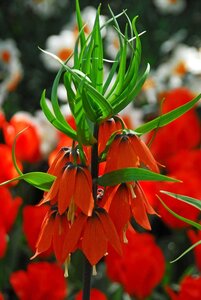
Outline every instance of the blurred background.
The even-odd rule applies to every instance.
[[[168,263],[195,242],[201,239],[201,235],[168,213],[159,202],[155,195],[161,189],[201,199],[200,183],[201,167],[201,131],[200,122],[201,110],[199,104],[179,120],[159,130],[153,140],[151,134],[144,138],[149,144],[154,155],[160,164],[162,173],[181,179],[184,184],[153,183],[145,182],[142,186],[152,206],[163,218],[151,216],[152,231],[148,233],[135,224],[141,234],[134,236],[130,233],[131,246],[125,246],[125,256],[122,260],[114,255],[106,260],[106,264],[100,263],[97,277],[93,277],[92,286],[101,291],[102,295],[94,291],[92,300],[127,300],[131,299],[142,300],[201,300],[201,250],[199,245],[196,251],[192,251],[176,264]],[[50,98],[52,84],[59,67],[58,63],[43,53],[39,47],[56,55],[65,61],[74,47],[77,35],[75,16],[75,1],[67,0],[0,0],[0,159],[0,182],[5,181],[18,175],[13,166],[11,151],[15,136],[22,129],[29,126],[28,130],[19,137],[16,147],[16,154],[19,166],[24,172],[40,170],[46,171],[56,152],[61,146],[68,145],[69,141],[49,124],[42,115],[40,104],[41,93],[45,88]],[[129,125],[133,128],[159,115],[161,111],[165,113],[191,100],[201,92],[201,0],[140,0],[108,1],[102,0],[100,23],[102,24],[111,17],[109,5],[116,16],[125,9],[130,19],[138,15],[137,30],[141,34],[142,50],[141,70],[145,69],[148,62],[151,67],[151,72],[141,91],[131,106],[122,113]],[[25,300],[58,299],[80,300],[75,297],[81,288],[81,256],[79,252],[73,257],[68,284],[64,278],[60,267],[56,266],[50,252],[38,260],[34,266],[29,261],[35,250],[35,245],[42,221],[47,209],[34,206],[42,199],[42,192],[21,182],[0,188],[0,299],[20,299]],[[110,25],[102,31],[105,59],[114,60],[119,47],[116,30]],[[99,1],[79,0],[83,19],[86,24],[86,34],[91,31]],[[200,214],[196,209],[163,196],[163,200],[174,210],[195,221],[200,222]],[[60,85],[58,91],[58,97],[68,120],[73,123],[65,106],[67,97],[64,87]],[[124,30],[127,19],[123,14],[118,20],[120,27]],[[109,62],[106,67],[106,73],[110,66]],[[72,59],[68,63],[72,67]],[[59,282],[54,282],[56,276]],[[194,289],[197,293],[194,298]],[[165,103],[161,109],[164,98]],[[123,277],[116,275],[122,273]],[[38,292],[36,297],[35,288]]]

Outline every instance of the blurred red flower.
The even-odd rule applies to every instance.
[[[200,189],[200,180],[194,171],[190,172],[190,171],[186,172],[184,168],[183,170],[179,170],[167,175],[181,180],[182,182],[173,183],[169,182],[158,182],[158,190],[163,190],[178,194],[184,195],[195,198],[200,199],[201,194]],[[194,221],[198,220],[199,210],[183,202],[164,194],[158,193],[160,197],[171,210],[184,217]],[[158,202],[156,211],[161,215],[162,219],[169,227],[174,228],[182,228],[190,226],[186,222],[181,221],[168,212],[166,208],[161,204],[159,200],[157,200]]]
[[[28,205],[23,208],[23,230],[28,244],[32,251],[33,252],[35,252],[36,248],[36,244],[39,234],[43,220],[48,210],[48,206],[46,205],[42,206],[38,206]]]
[[[42,300],[46,299],[51,300],[61,300],[65,299],[67,291],[67,284],[63,275],[63,270],[57,265],[52,263],[42,262],[32,263],[27,266],[27,271],[21,270],[15,272],[11,274],[10,278],[10,282],[16,294],[20,300]]]
[[[0,300],[4,300],[3,294],[1,292],[0,295]]]
[[[9,232],[14,223],[20,206],[22,202],[22,198],[18,197],[13,198],[9,190],[10,189],[8,189],[4,187],[0,187],[0,201],[1,205],[0,214],[1,225],[2,223],[7,233],[8,232]]]
[[[0,144],[0,167],[0,182],[3,182],[19,176],[19,175],[14,166],[12,158],[12,151],[10,147],[6,145],[2,144]],[[19,161],[17,162],[20,169],[22,170],[22,166],[20,162]],[[16,184],[16,181],[12,183],[9,185],[13,185]]]
[[[167,161],[169,157],[177,153],[181,150],[192,149],[197,146],[198,146],[201,141],[201,129],[199,119],[194,108],[176,120],[169,124],[163,127],[158,129],[155,137],[151,146],[151,150],[153,154],[159,162],[166,165]],[[167,93],[163,105],[162,109],[162,113],[166,113],[192,100],[194,96],[188,89],[184,88],[178,88]]]
[[[112,280],[118,282],[122,285],[125,291],[139,300],[145,299],[146,297],[150,296],[153,290],[160,282],[164,274],[165,268],[165,260],[162,252],[155,242],[154,238],[151,234],[145,233],[136,233],[132,231],[128,231],[127,234],[128,240],[128,244],[123,244],[123,256],[121,257],[111,249],[105,259],[106,263],[108,277]]]
[[[7,188],[3,187],[0,187],[0,201],[1,205],[0,214],[0,257],[3,257],[6,251],[7,247],[7,234],[10,230],[14,223],[20,206],[23,200],[19,197],[13,198],[10,192]]]
[[[179,291],[177,292],[175,292],[170,288],[168,286],[167,291],[171,299],[172,300],[200,300],[201,298],[201,276],[187,276],[182,279],[182,280],[179,287]]]
[[[90,299],[93,300],[107,300],[106,295],[100,291],[94,288],[92,288],[90,292]],[[82,300],[82,296],[83,294],[81,290],[77,295],[76,294],[75,300]]]
[[[20,134],[17,139],[15,152],[18,159],[23,161],[34,162],[38,161],[41,157],[40,150],[40,138],[38,130],[32,119],[30,118],[28,114],[24,113],[25,114],[21,113],[22,114],[17,114],[13,116],[9,122],[5,122],[3,126],[3,131],[5,142],[8,146],[12,147],[15,138],[18,133],[24,129],[28,128]]]

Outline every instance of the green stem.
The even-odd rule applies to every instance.
[[[92,190],[94,199],[94,203],[96,206],[97,192],[97,181],[94,179],[97,179],[98,175],[98,143],[96,143],[92,146],[91,159],[91,172],[93,183]],[[91,281],[92,271],[92,267],[86,257],[84,257],[84,264],[83,283],[83,293],[82,300],[90,300]],[[94,136],[98,141],[98,125],[95,124],[94,131]]]

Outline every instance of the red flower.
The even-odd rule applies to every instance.
[[[200,188],[200,179],[196,176],[194,172],[187,171],[186,173],[185,169],[173,173],[167,175],[181,180],[182,182],[173,183],[169,182],[162,182],[158,183],[158,190],[163,190],[178,194],[182,194],[187,196],[196,198],[200,199],[201,195]],[[199,214],[199,210],[183,202],[173,198],[167,195],[159,193],[161,198],[169,208],[178,214],[186,218],[196,221]],[[190,226],[186,222],[181,221],[168,212],[166,208],[157,200],[158,202],[157,212],[161,215],[162,219],[169,227],[174,228],[182,228]]]
[[[57,213],[55,209],[53,208],[54,209],[49,209],[49,211],[47,212],[42,224],[40,232],[36,245],[36,252],[34,256],[31,258],[34,258],[40,254],[53,248],[53,250],[57,259],[60,263],[64,263],[64,261],[68,258],[63,256],[63,248],[65,236],[68,234],[69,228],[69,222],[68,222],[66,214],[61,215]]]
[[[48,206],[47,205],[41,206],[36,206],[28,205],[23,208],[23,230],[27,241],[29,246],[34,253],[36,249],[36,244],[39,234],[42,223],[45,216],[48,210]]]
[[[3,182],[19,176],[19,175],[14,166],[12,158],[12,151],[10,147],[6,145],[2,144],[0,144],[0,160],[1,164],[0,171],[0,182]],[[18,165],[21,170],[22,168],[22,166],[20,162],[18,160]],[[15,182],[13,183],[10,184],[13,185],[17,183]]]
[[[158,129],[152,144],[151,147],[152,152],[159,162],[166,165],[169,158],[180,151],[183,150],[193,149],[194,147],[198,146],[201,141],[201,129],[199,120],[194,108],[173,122],[163,127]],[[166,94],[166,98],[163,105],[163,113],[168,112],[177,107],[188,102],[193,99],[193,96],[187,89],[181,88],[173,90]]]
[[[124,240],[125,235],[125,231],[127,230],[129,219],[133,216],[136,222],[141,226],[146,229],[150,230],[151,228],[147,214],[157,214],[150,205],[142,189],[138,183],[124,183],[119,185],[105,188],[107,189],[103,198],[103,206],[108,212],[122,240]],[[121,213],[121,217],[119,217],[120,211]]]
[[[7,233],[11,228],[15,220],[20,206],[22,202],[22,200],[20,197],[12,198],[12,196],[10,192],[7,188],[3,187],[0,187],[0,201],[1,205],[0,212],[0,217],[1,223],[4,227]]]
[[[0,300],[4,300],[3,294],[1,292],[0,295]]]
[[[93,300],[107,300],[106,295],[100,291],[94,288],[92,288],[90,292],[90,299]],[[75,300],[82,300],[82,294],[83,294],[81,290],[77,295],[76,294]]]
[[[61,167],[59,163],[60,168],[55,170],[57,177],[52,185],[50,190],[45,194],[43,199],[40,204],[44,203],[49,202],[53,205],[58,203],[58,210],[61,215],[69,208],[68,213],[69,211],[69,218],[70,220],[74,218],[74,213],[77,205],[86,215],[91,215],[93,208],[94,204],[92,192],[92,180],[90,172],[87,167],[80,164],[77,165],[71,162],[69,162]]]
[[[34,162],[39,160],[41,155],[40,154],[40,139],[38,131],[38,129],[28,114],[20,114],[18,113],[11,118],[10,122],[4,123],[3,128],[3,132],[6,144],[11,147],[12,147],[15,138],[18,133],[22,130],[26,128],[28,129],[26,130],[19,135],[16,142],[16,157],[21,160],[23,161]]]
[[[68,233],[65,238],[64,247],[64,256],[66,257],[69,253],[73,252],[77,249],[80,248],[85,255],[89,261],[91,265],[95,265],[107,252],[108,247],[108,243],[112,245],[117,252],[121,254],[121,244],[113,224],[107,213],[103,209],[99,209],[94,211],[93,215],[89,217],[81,213],[80,213],[70,229]]]
[[[67,287],[65,279],[63,275],[63,271],[60,267],[55,264],[51,264],[46,262],[40,262],[36,263],[28,264],[27,271],[22,271],[22,270],[12,273],[10,278],[10,282],[15,292],[20,300],[40,300],[44,299],[53,300],[64,300],[66,296],[66,287]]]
[[[110,172],[118,169],[130,167],[139,167],[140,163],[141,162],[147,166],[150,169],[155,172],[159,172],[157,164],[149,149],[143,141],[135,135],[133,134],[121,133],[117,133],[111,145],[107,154],[105,173]]]
[[[187,233],[192,243],[193,244],[198,243],[196,242],[201,241],[201,231],[199,230],[200,231],[195,231],[191,229],[187,231]],[[201,245],[196,246],[193,250],[195,255],[196,264],[199,270],[201,271]]]
[[[191,276],[187,276],[183,278],[180,284],[179,291],[180,292],[175,292],[170,288],[168,286],[167,291],[171,299],[172,300],[200,300],[201,298],[201,276],[194,276],[196,277]]]
[[[145,233],[139,234],[132,231],[128,231],[128,244],[123,244],[123,256],[121,257],[116,253],[110,249],[109,253],[105,260],[106,261],[107,273],[109,278],[122,284],[126,292],[133,296],[137,299],[140,300],[144,299],[150,295],[155,287],[159,284],[163,276],[165,269],[165,262],[163,254],[160,248],[156,244],[152,235]]]

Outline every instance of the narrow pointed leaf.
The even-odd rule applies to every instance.
[[[179,260],[180,259],[189,252],[193,250],[196,246],[201,245],[201,240],[197,242],[192,245],[180,255],[175,259],[169,262],[172,263],[173,263]]]
[[[25,180],[25,181],[39,189],[46,191],[48,191],[50,188],[52,184],[56,177],[47,173],[39,172],[29,172],[31,173],[27,173],[20,175],[19,176],[4,182],[0,183],[0,186],[2,186],[18,180]]]
[[[174,216],[180,220],[188,224],[193,226],[198,229],[201,230],[201,226],[200,224],[195,222],[191,220],[181,216],[170,209],[162,200],[158,195],[158,197],[163,206]]]
[[[183,195],[173,193],[166,191],[161,190],[160,192],[164,194],[168,195],[176,199],[186,203],[197,208],[197,209],[201,210],[201,199],[197,199]]]
[[[76,0],[76,15],[78,27],[79,33],[80,31],[80,37],[81,49],[85,44],[85,40],[86,40],[84,32],[82,29],[83,28],[83,24],[80,10],[79,1],[80,0]]]
[[[162,127],[170,123],[178,118],[195,106],[196,103],[200,100],[201,96],[201,94],[195,98],[187,103],[163,115],[158,117],[153,120],[142,125],[136,129],[134,130],[142,134],[144,134],[156,128]]]
[[[162,181],[179,182],[179,180],[163,175],[149,171],[150,170],[139,168],[123,168],[125,169],[121,169],[110,172],[103,175],[98,178],[98,184],[102,185],[103,186],[111,186],[131,181],[139,181],[137,180],[146,181]]]
[[[41,105],[41,107],[46,117],[52,125],[60,131],[64,133],[70,137],[71,138],[75,140],[77,140],[77,137],[75,129],[74,131],[66,122],[66,126],[57,119],[51,111],[48,106],[46,102],[45,94],[45,90],[42,94],[40,103]]]

